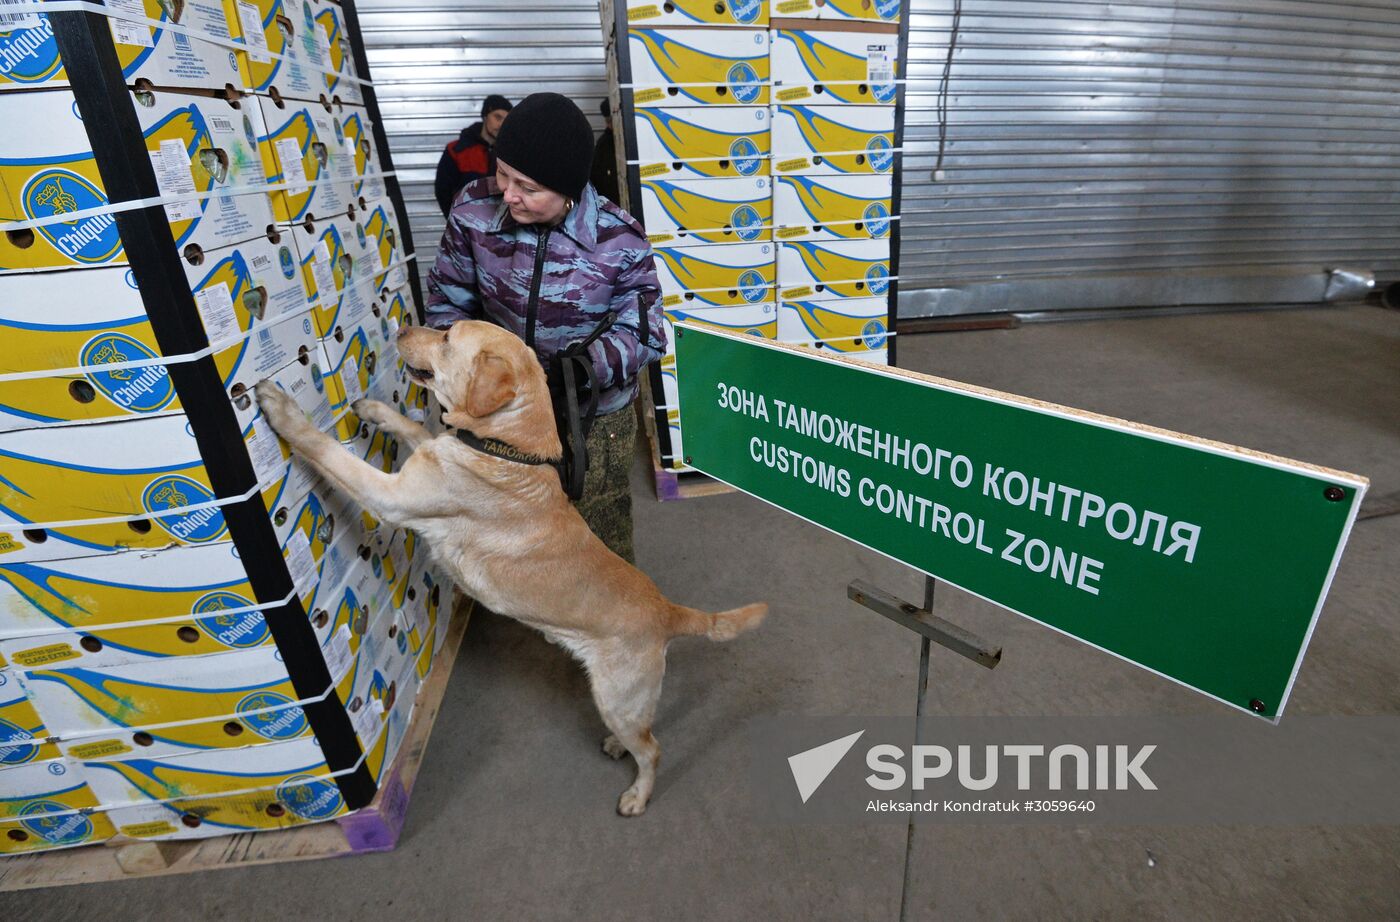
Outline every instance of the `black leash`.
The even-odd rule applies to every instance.
[[[596,373],[587,352],[588,347],[613,325],[617,315],[610,310],[585,339],[571,344],[554,356],[554,364],[563,389],[555,408],[556,420],[564,450],[560,474],[563,487],[570,499],[576,501],[582,497],[586,472],[589,461],[586,442],[595,420],[598,400]],[[580,384],[587,394],[586,404],[581,407],[579,402]]]

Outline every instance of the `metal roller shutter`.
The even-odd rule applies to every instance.
[[[432,265],[444,224],[433,195],[434,170],[445,145],[470,123],[477,121],[481,102],[488,94],[499,93],[516,102],[533,92],[547,90],[569,94],[589,116],[597,132],[603,127],[598,108],[608,89],[597,0],[427,0],[405,3],[382,0],[360,0],[357,4],[367,53],[423,273]]]
[[[1400,88],[1400,6],[1394,3],[1342,3],[1305,0],[1139,0],[1104,2],[963,0],[946,96],[948,111],[942,182],[931,177],[937,159],[940,91],[956,0],[915,0],[911,31],[905,168],[901,314],[919,315],[989,310],[1251,300],[1317,300],[1325,293],[1327,268],[1346,267],[1393,273],[1400,268],[1400,226],[1393,214],[1400,188],[1395,91]]]
[[[938,150],[940,88],[956,0],[913,0],[906,127],[901,314],[907,315],[1194,302],[1317,300],[1328,290],[1328,269],[1343,267],[1400,275],[1400,225],[1389,214],[1400,198],[1399,119],[1393,96],[1400,83],[1400,6],[1394,3],[1335,3],[1318,0],[1135,0],[1109,3],[1066,0],[964,0],[947,87],[947,124],[942,181],[931,178]],[[488,0],[403,4],[360,0],[366,45],[423,265],[430,265],[443,226],[430,190],[441,148],[475,116],[483,96],[496,91],[514,99],[545,87],[572,95],[600,128],[597,106],[607,87],[597,4],[588,0]]]

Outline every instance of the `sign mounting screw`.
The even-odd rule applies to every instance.
[[[1346,493],[1341,487],[1335,486],[1329,486],[1324,491],[1324,497],[1329,501],[1335,502],[1340,501],[1345,497]]]

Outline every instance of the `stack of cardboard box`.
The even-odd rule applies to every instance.
[[[889,333],[892,241],[898,238],[893,204],[898,145],[900,3],[896,0],[760,0],[717,2],[628,0],[624,12],[602,4],[615,112],[620,113],[628,178],[623,203],[643,222],[655,249],[667,320],[685,319],[884,364]],[[665,357],[652,392],[669,430],[660,454],[664,466],[685,470],[673,353]]]
[[[422,417],[429,397],[409,381],[393,347],[395,328],[417,316],[396,210],[388,195],[341,9],[331,0],[122,1],[101,15],[82,10],[10,15],[0,38],[0,158],[0,542],[0,855],[74,846],[113,838],[187,838],[295,825],[339,816],[368,803],[407,726],[418,687],[446,633],[449,590],[411,535],[381,528],[294,458],[260,416],[252,387],[270,378],[289,393],[315,424],[385,470],[398,460],[394,442],[356,420],[348,406],[365,394]]]

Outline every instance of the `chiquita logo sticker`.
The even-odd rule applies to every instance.
[[[335,815],[342,809],[343,799],[337,786],[333,783],[305,774],[299,774],[288,778],[277,787],[277,799],[299,817],[309,820],[325,819]]]
[[[36,800],[26,805],[20,812],[21,816],[32,817],[21,821],[21,825],[31,833],[54,845],[76,844],[91,836],[93,828],[88,818],[81,813],[62,813],[70,808],[54,801]],[[60,815],[43,815],[56,813]]]
[[[217,498],[207,487],[188,477],[171,474],[154,479],[144,490],[142,496],[143,507],[153,514],[210,502]],[[187,511],[183,514],[170,516],[153,515],[152,519],[160,527],[184,543],[202,543],[217,540],[226,533],[226,524],[221,509],[214,507]]]
[[[223,591],[214,591],[203,596],[194,603],[193,614],[206,616],[196,618],[196,624],[208,636],[227,647],[236,648],[249,648],[263,645],[269,638],[269,629],[261,612],[249,610],[255,603],[234,593]],[[240,611],[227,612],[230,609],[245,609]]]
[[[883,294],[888,288],[889,269],[883,264],[877,264],[870,266],[866,273],[866,279],[870,292],[874,294]]]
[[[740,206],[733,211],[731,220],[737,234],[741,240],[748,241],[756,239],[762,232],[762,219],[755,208],[747,204]]]
[[[28,219],[39,220],[108,206],[108,200],[103,192],[82,176],[63,169],[46,169],[32,176],[23,188],[21,198]],[[121,251],[122,245],[115,218],[112,214],[99,214],[64,222],[41,225],[35,228],[47,241],[67,257],[84,264],[98,264],[110,261]]]
[[[38,751],[38,746],[32,744],[33,737],[31,732],[4,719],[0,719],[0,765],[13,765],[25,763],[33,759]]]
[[[759,97],[762,87],[755,69],[746,62],[738,62],[729,69],[727,76],[730,91],[736,102],[747,104],[755,101]]]
[[[61,62],[52,28],[47,16],[38,15],[37,24],[31,27],[0,32],[0,80],[29,84],[41,83],[53,77],[61,68]]]
[[[286,279],[292,279],[296,270],[296,264],[295,259],[289,247],[282,245],[279,249],[279,262],[282,273]]]
[[[85,375],[93,387],[122,409],[136,413],[155,412],[168,406],[175,399],[175,388],[165,365],[150,365],[131,368],[117,368],[110,371],[97,370],[104,365],[112,365],[157,358],[157,354],[135,338],[119,332],[108,332],[93,338],[84,345],[80,353],[81,364],[85,367]]]
[[[259,736],[271,740],[285,740],[303,735],[307,729],[307,718],[302,708],[293,706],[294,700],[283,694],[271,692],[258,692],[247,696],[239,702],[235,709],[240,721]],[[264,713],[248,713],[260,710]]]
[[[730,11],[733,18],[737,23],[747,25],[756,21],[762,10],[761,0],[731,0]]]
[[[766,293],[766,280],[757,270],[749,269],[740,276],[738,282],[741,293],[745,300],[751,303],[758,303],[763,299]]]
[[[761,152],[753,140],[747,137],[741,137],[733,142],[729,152],[737,172],[746,176],[754,174],[760,169],[762,162],[759,158]]]
[[[866,324],[862,331],[866,348],[873,350],[883,348],[886,342],[886,327],[881,321],[873,320]]]
[[[888,233],[890,221],[888,209],[881,202],[875,202],[866,207],[863,217],[871,237],[881,237]]]
[[[891,169],[893,162],[893,155],[889,141],[882,134],[870,137],[867,148],[867,153],[871,167],[877,172],[887,172]]]

